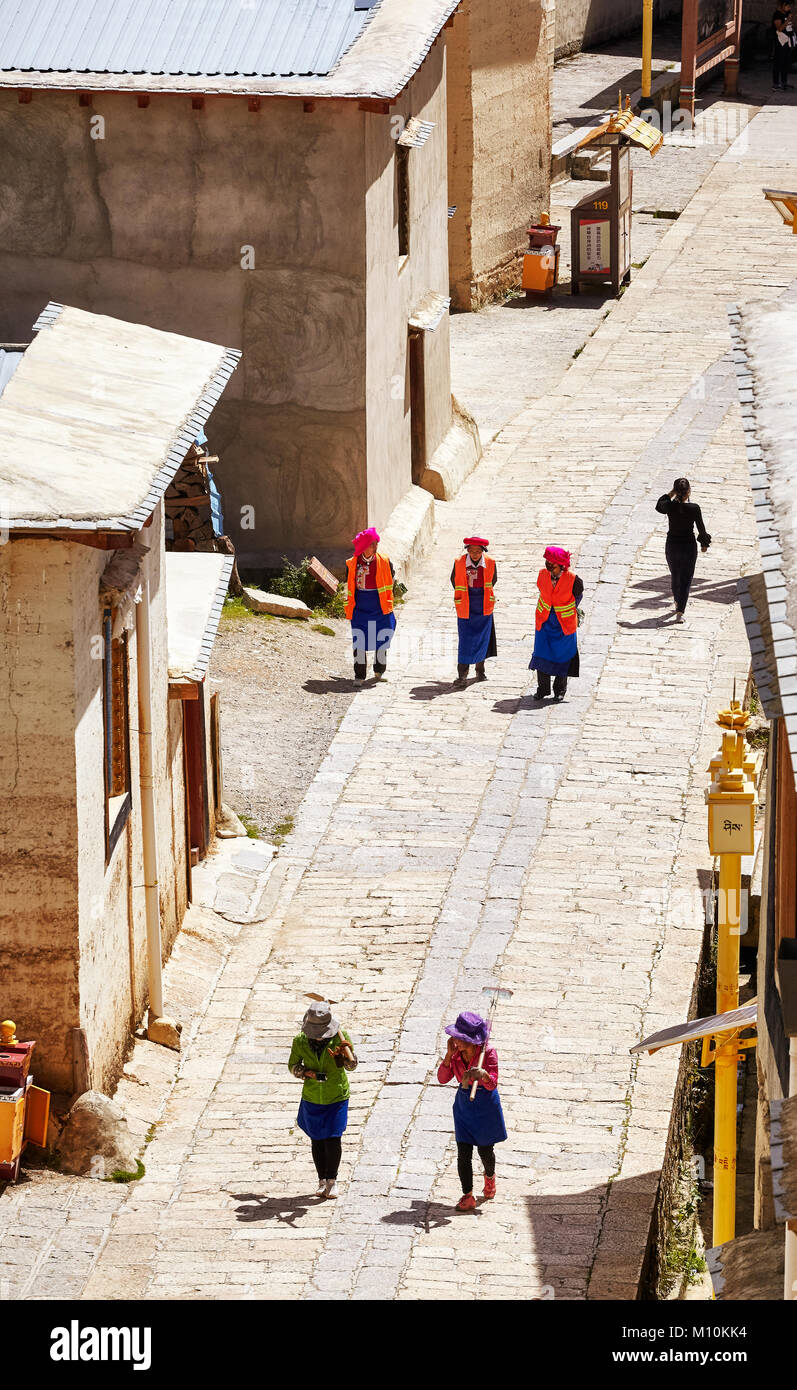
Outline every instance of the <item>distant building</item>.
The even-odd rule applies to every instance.
[[[269,566],[310,553],[339,568],[355,531],[368,523],[400,532],[407,545],[430,524],[431,496],[450,496],[479,455],[476,429],[452,413],[449,364],[446,26],[459,0],[260,0],[254,5],[203,5],[186,10],[167,0],[60,0],[43,21],[16,0],[0,0],[0,183],[14,193],[0,202],[0,338],[17,341],[50,295],[83,308],[244,349],[244,365],[214,415],[210,433],[228,533],[244,567]],[[479,188],[472,198],[479,248],[485,240],[485,200]],[[478,268],[509,250],[500,236],[479,253]],[[505,133],[512,100],[502,99],[490,140]],[[517,168],[523,204],[530,189],[525,144]],[[490,103],[490,83],[479,81],[478,102]],[[510,28],[502,26],[501,52],[508,51]],[[511,204],[511,227],[527,217]],[[525,97],[517,119],[526,121],[531,109]]]
[[[90,1086],[111,1088],[148,999],[152,941],[160,937],[162,957],[168,956],[191,896],[191,865],[207,852],[220,799],[217,705],[205,677],[233,557],[208,553],[165,553],[163,494],[215,406],[236,365],[238,352],[50,303],[35,326],[36,337],[24,351],[0,352],[0,842],[0,1005],[25,1037],[37,1038],[36,1075],[53,1089],[69,1093],[79,1086],[74,1067],[81,1048]]]
[[[474,309],[520,284],[522,252],[528,247],[527,227],[549,209],[551,158],[551,92],[554,44],[554,3],[550,0],[462,0],[447,39],[448,167],[450,216],[449,250],[452,303],[458,309]]]

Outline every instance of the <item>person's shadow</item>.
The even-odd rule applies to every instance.
[[[274,1220],[281,1224],[294,1227],[297,1220],[305,1216],[309,1210],[320,1205],[323,1199],[317,1199],[314,1194],[296,1197],[268,1197],[254,1193],[230,1194],[236,1202],[248,1204],[237,1207],[236,1214],[237,1220],[243,1223],[257,1221]]]
[[[532,694],[527,694],[522,696],[509,698],[496,701],[492,707],[493,712],[504,714],[513,715],[521,711],[537,711],[542,710],[553,702],[553,697],[547,697],[540,701],[535,700]]]
[[[364,687],[376,684],[375,678],[371,677],[363,681],[357,681],[353,678],[345,677],[331,677],[326,679],[309,679],[304,682],[302,688],[309,693],[319,695],[339,693],[343,694],[352,693]]]
[[[428,1233],[432,1230],[450,1224],[452,1217],[450,1208],[435,1202],[416,1199],[410,1203],[409,1208],[392,1212],[381,1218],[382,1223],[397,1226],[410,1226]]]
[[[465,687],[459,687],[452,681],[437,681],[424,685],[419,685],[411,688],[410,695],[413,700],[420,701],[430,701],[441,696],[452,694],[461,694]],[[468,684],[476,683],[474,677]]]

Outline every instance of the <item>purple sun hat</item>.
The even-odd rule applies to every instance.
[[[459,1014],[454,1024],[446,1027],[444,1031],[451,1036],[467,1043],[482,1046],[487,1042],[489,1034],[488,1024],[480,1015],[470,1012],[464,1012]]]

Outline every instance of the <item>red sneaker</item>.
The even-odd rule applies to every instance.
[[[455,1209],[462,1212],[475,1210],[477,1204],[472,1192],[462,1196]]]
[[[485,1200],[488,1200],[494,1198],[496,1194],[496,1181],[495,1176],[485,1176],[483,1193]]]

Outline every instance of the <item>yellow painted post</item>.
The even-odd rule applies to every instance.
[[[709,849],[720,861],[718,915],[716,1010],[719,1014],[738,1008],[739,941],[741,926],[741,857],[753,853],[756,792],[751,776],[752,764],[747,758],[743,732],[750,718],[734,698],[729,708],[718,713],[717,722],[723,729],[721,753],[711,764],[712,782],[707,792]],[[738,1045],[734,1037],[718,1046],[715,1056],[714,1195],[713,1212],[713,1243],[717,1246],[735,1237],[737,1094]]]
[[[652,64],[653,0],[643,0],[642,62],[642,98],[651,98]]]

